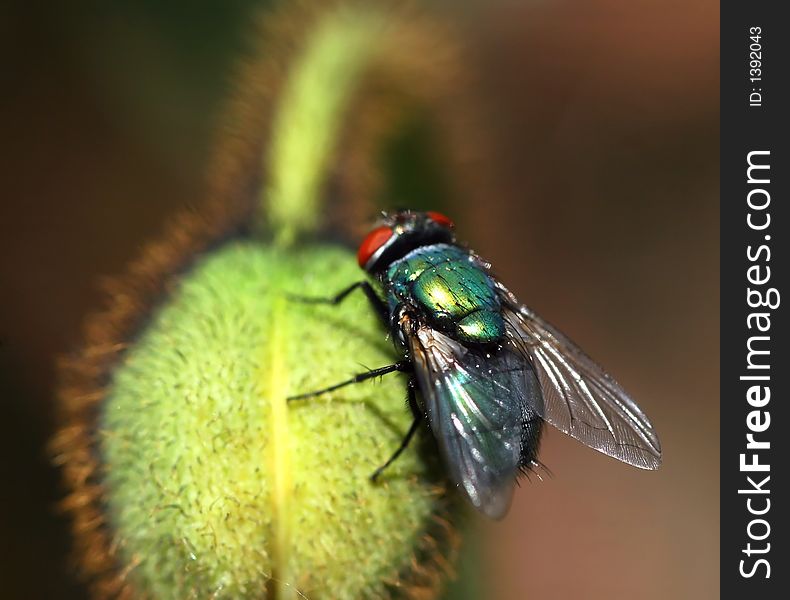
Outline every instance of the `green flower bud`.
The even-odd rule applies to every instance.
[[[101,451],[106,463],[107,511],[122,563],[134,566],[128,576],[134,587],[156,598],[220,597],[259,598],[275,588],[281,598],[296,588],[310,597],[345,598],[379,597],[408,570],[417,550],[424,545],[434,515],[444,510],[440,482],[416,449],[403,454],[375,485],[368,477],[399,445],[412,419],[404,402],[405,382],[401,375],[391,375],[379,382],[349,386],[318,398],[287,402],[287,396],[324,387],[365,369],[392,363],[397,358],[362,293],[338,306],[309,305],[288,298],[292,293],[324,297],[360,277],[351,253],[332,247],[317,247],[283,255],[254,243],[233,242],[200,260],[178,285],[170,301],[158,310],[115,372],[101,416]]]

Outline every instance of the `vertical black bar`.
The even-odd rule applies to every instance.
[[[785,113],[790,109],[786,80],[790,73],[790,35],[781,2],[740,0],[721,4],[721,598],[769,599],[790,597],[790,538],[787,531],[790,437],[788,417],[790,366],[786,350],[788,341],[786,303],[790,303],[790,290],[786,285],[790,268],[787,251],[790,166],[788,162],[788,127]]]

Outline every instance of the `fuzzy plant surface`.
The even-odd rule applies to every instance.
[[[170,299],[155,313],[114,374],[101,418],[101,449],[105,465],[109,520],[130,581],[145,595],[157,598],[252,598],[271,597],[348,598],[381,597],[409,567],[429,523],[442,501],[430,460],[425,461],[416,443],[373,484],[369,476],[398,447],[412,419],[405,402],[405,380],[400,374],[344,388],[317,398],[287,402],[288,396],[328,386],[363,370],[392,363],[398,357],[362,293],[335,307],[294,301],[289,295],[328,296],[361,276],[350,251],[332,246],[312,246],[285,253],[253,242],[234,241],[203,257],[178,283]]]
[[[362,277],[350,250],[318,242],[329,176],[361,82],[369,68],[388,53],[402,54],[399,39],[409,22],[375,4],[338,1],[309,10],[292,23],[305,24],[300,43],[285,43],[288,69],[272,110],[271,139],[263,140],[264,154],[235,164],[262,163],[264,178],[251,193],[259,202],[255,226],[231,229],[253,232],[226,238],[211,216],[186,218],[130,268],[129,281],[115,289],[110,309],[90,322],[85,349],[75,362],[66,365],[63,391],[64,423],[53,444],[56,463],[62,465],[71,493],[63,504],[71,514],[81,565],[96,597],[275,599],[435,598],[452,568],[459,541],[453,524],[460,511],[446,485],[434,440],[426,427],[374,484],[369,477],[398,448],[411,424],[404,374],[394,374],[312,398],[288,401],[288,397],[327,387],[368,369],[389,365],[400,358],[364,295],[355,293],[336,306],[299,302],[294,296],[329,297]]]

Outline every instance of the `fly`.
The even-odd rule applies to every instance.
[[[403,452],[423,421],[427,420],[452,480],[478,511],[495,520],[507,513],[517,475],[538,465],[537,452],[544,421],[595,450],[639,468],[653,470],[661,465],[661,447],[655,431],[645,414],[615,380],[566,337],[524,305],[491,273],[491,265],[456,240],[451,219],[437,212],[401,211],[386,215],[359,245],[358,264],[378,285],[379,291],[367,280],[356,282],[332,298],[302,300],[338,304],[356,289],[362,291],[390,331],[402,358],[399,362],[363,373],[327,388],[295,396],[291,400],[315,396],[355,383],[397,371],[409,373],[408,400],[415,419],[400,445],[388,461],[373,473],[373,480]]]

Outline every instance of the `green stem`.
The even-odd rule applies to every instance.
[[[353,7],[341,7],[323,18],[294,67],[282,95],[273,126],[271,152],[267,158],[268,185],[265,189],[262,210],[267,216],[277,244],[284,247],[290,244],[301,234],[313,231],[319,224],[319,198],[322,184],[330,166],[330,158],[335,148],[340,127],[351,97],[365,69],[372,57],[386,20],[381,10],[359,4]]]

